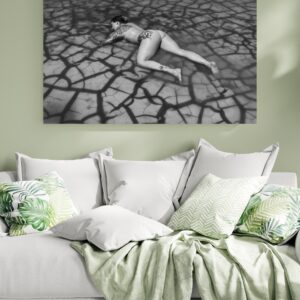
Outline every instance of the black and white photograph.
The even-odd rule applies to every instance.
[[[256,83],[256,0],[209,1],[205,0],[126,0],[44,0],[44,123],[51,124],[75,123],[83,124],[256,124],[257,110]]]

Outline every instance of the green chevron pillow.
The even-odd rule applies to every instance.
[[[218,239],[228,237],[233,231],[251,196],[261,190],[268,177],[230,178],[228,179],[222,179],[209,173],[197,186],[190,196],[183,204],[173,215],[168,225],[175,230],[193,230],[201,234],[209,237]]]
[[[71,217],[77,213],[72,201],[65,187],[63,179],[55,172],[52,172],[31,181],[21,181],[10,183],[0,183],[0,216],[4,217],[6,222],[9,227],[9,234],[13,236],[26,234],[46,230],[62,221],[63,221]]]
[[[284,243],[300,229],[300,189],[275,185],[266,185],[262,191],[251,198],[245,210],[240,219],[236,232],[238,233],[256,236],[260,237],[274,244]]]

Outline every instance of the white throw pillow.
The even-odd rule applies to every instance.
[[[174,196],[178,186],[186,161],[132,161],[108,159],[100,154],[99,159],[100,172],[103,179],[104,190],[104,198],[107,204],[117,204],[132,211],[161,222],[166,223],[174,212]]]
[[[94,209],[87,213],[75,217],[59,224],[55,226],[51,229],[56,236],[62,237],[67,239],[80,241],[87,240],[99,248],[104,251],[109,251],[118,249],[131,241],[141,241],[167,235],[173,231],[166,226],[160,223],[145,217],[139,215],[121,207],[114,205],[107,205]]]
[[[102,204],[102,195],[100,174],[97,159],[94,158],[96,154],[100,153],[107,157],[112,156],[112,148],[107,148],[94,153],[90,153],[91,157],[72,160],[53,160],[32,158],[26,155],[20,153],[16,153],[18,179],[19,181],[32,180],[46,173],[56,171],[64,180],[66,187],[70,194],[75,206],[80,213],[87,211]]]
[[[179,203],[182,196],[189,176],[195,159],[195,152],[194,150],[190,150],[188,151],[179,153],[171,156],[165,159],[162,160],[165,161],[185,161],[185,165],[175,193],[173,197],[173,202],[176,208],[179,208],[180,204]]]
[[[272,145],[260,152],[241,154],[229,153],[220,151],[203,139],[201,139],[198,146],[195,162],[185,188],[181,201],[182,204],[193,191],[197,185],[204,177],[206,175],[210,173],[223,178],[235,178],[246,177],[269,176],[275,163],[279,149],[279,145],[277,144]]]
[[[203,179],[185,202],[173,215],[169,223],[170,227],[175,230],[193,230],[203,235],[217,239],[227,237],[232,233],[242,214],[252,194],[259,192],[267,181],[267,176],[244,178],[234,178],[222,179],[209,173]]]
[[[168,157],[162,160],[163,161],[184,161],[185,165],[183,170],[175,193],[173,197],[173,202],[176,209],[180,206],[179,203],[184,191],[189,176],[195,159],[195,153],[194,149],[191,150],[187,151],[176,154]],[[97,153],[97,157],[99,162],[100,170],[101,175],[102,173],[102,182],[101,180],[102,185],[104,202],[109,205],[109,203],[107,195],[107,189],[106,178],[105,173],[103,167],[103,162],[99,159],[99,155]],[[112,159],[111,157],[107,157],[106,159]]]

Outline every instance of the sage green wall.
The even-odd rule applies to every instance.
[[[274,170],[295,171],[300,175],[300,136],[300,96],[300,71],[299,62],[300,44],[298,11],[300,6],[300,0],[258,0],[258,118],[257,125],[128,125],[44,125],[42,117],[42,70],[43,0],[0,0],[0,166],[0,170],[14,169],[14,152],[19,151],[38,157],[61,158],[73,158],[108,145],[113,146],[116,158],[129,159],[157,159],[178,151],[184,150],[196,144],[199,138],[203,137],[221,149],[228,151],[245,152],[259,150],[272,143],[278,141],[282,147]]]

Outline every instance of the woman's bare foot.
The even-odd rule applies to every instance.
[[[172,75],[176,77],[179,81],[181,84],[182,80],[181,69],[179,68],[174,69],[172,71]]]
[[[209,68],[210,68],[212,73],[215,74],[216,74],[220,71],[219,70],[215,62],[213,61],[212,60],[209,64]]]

